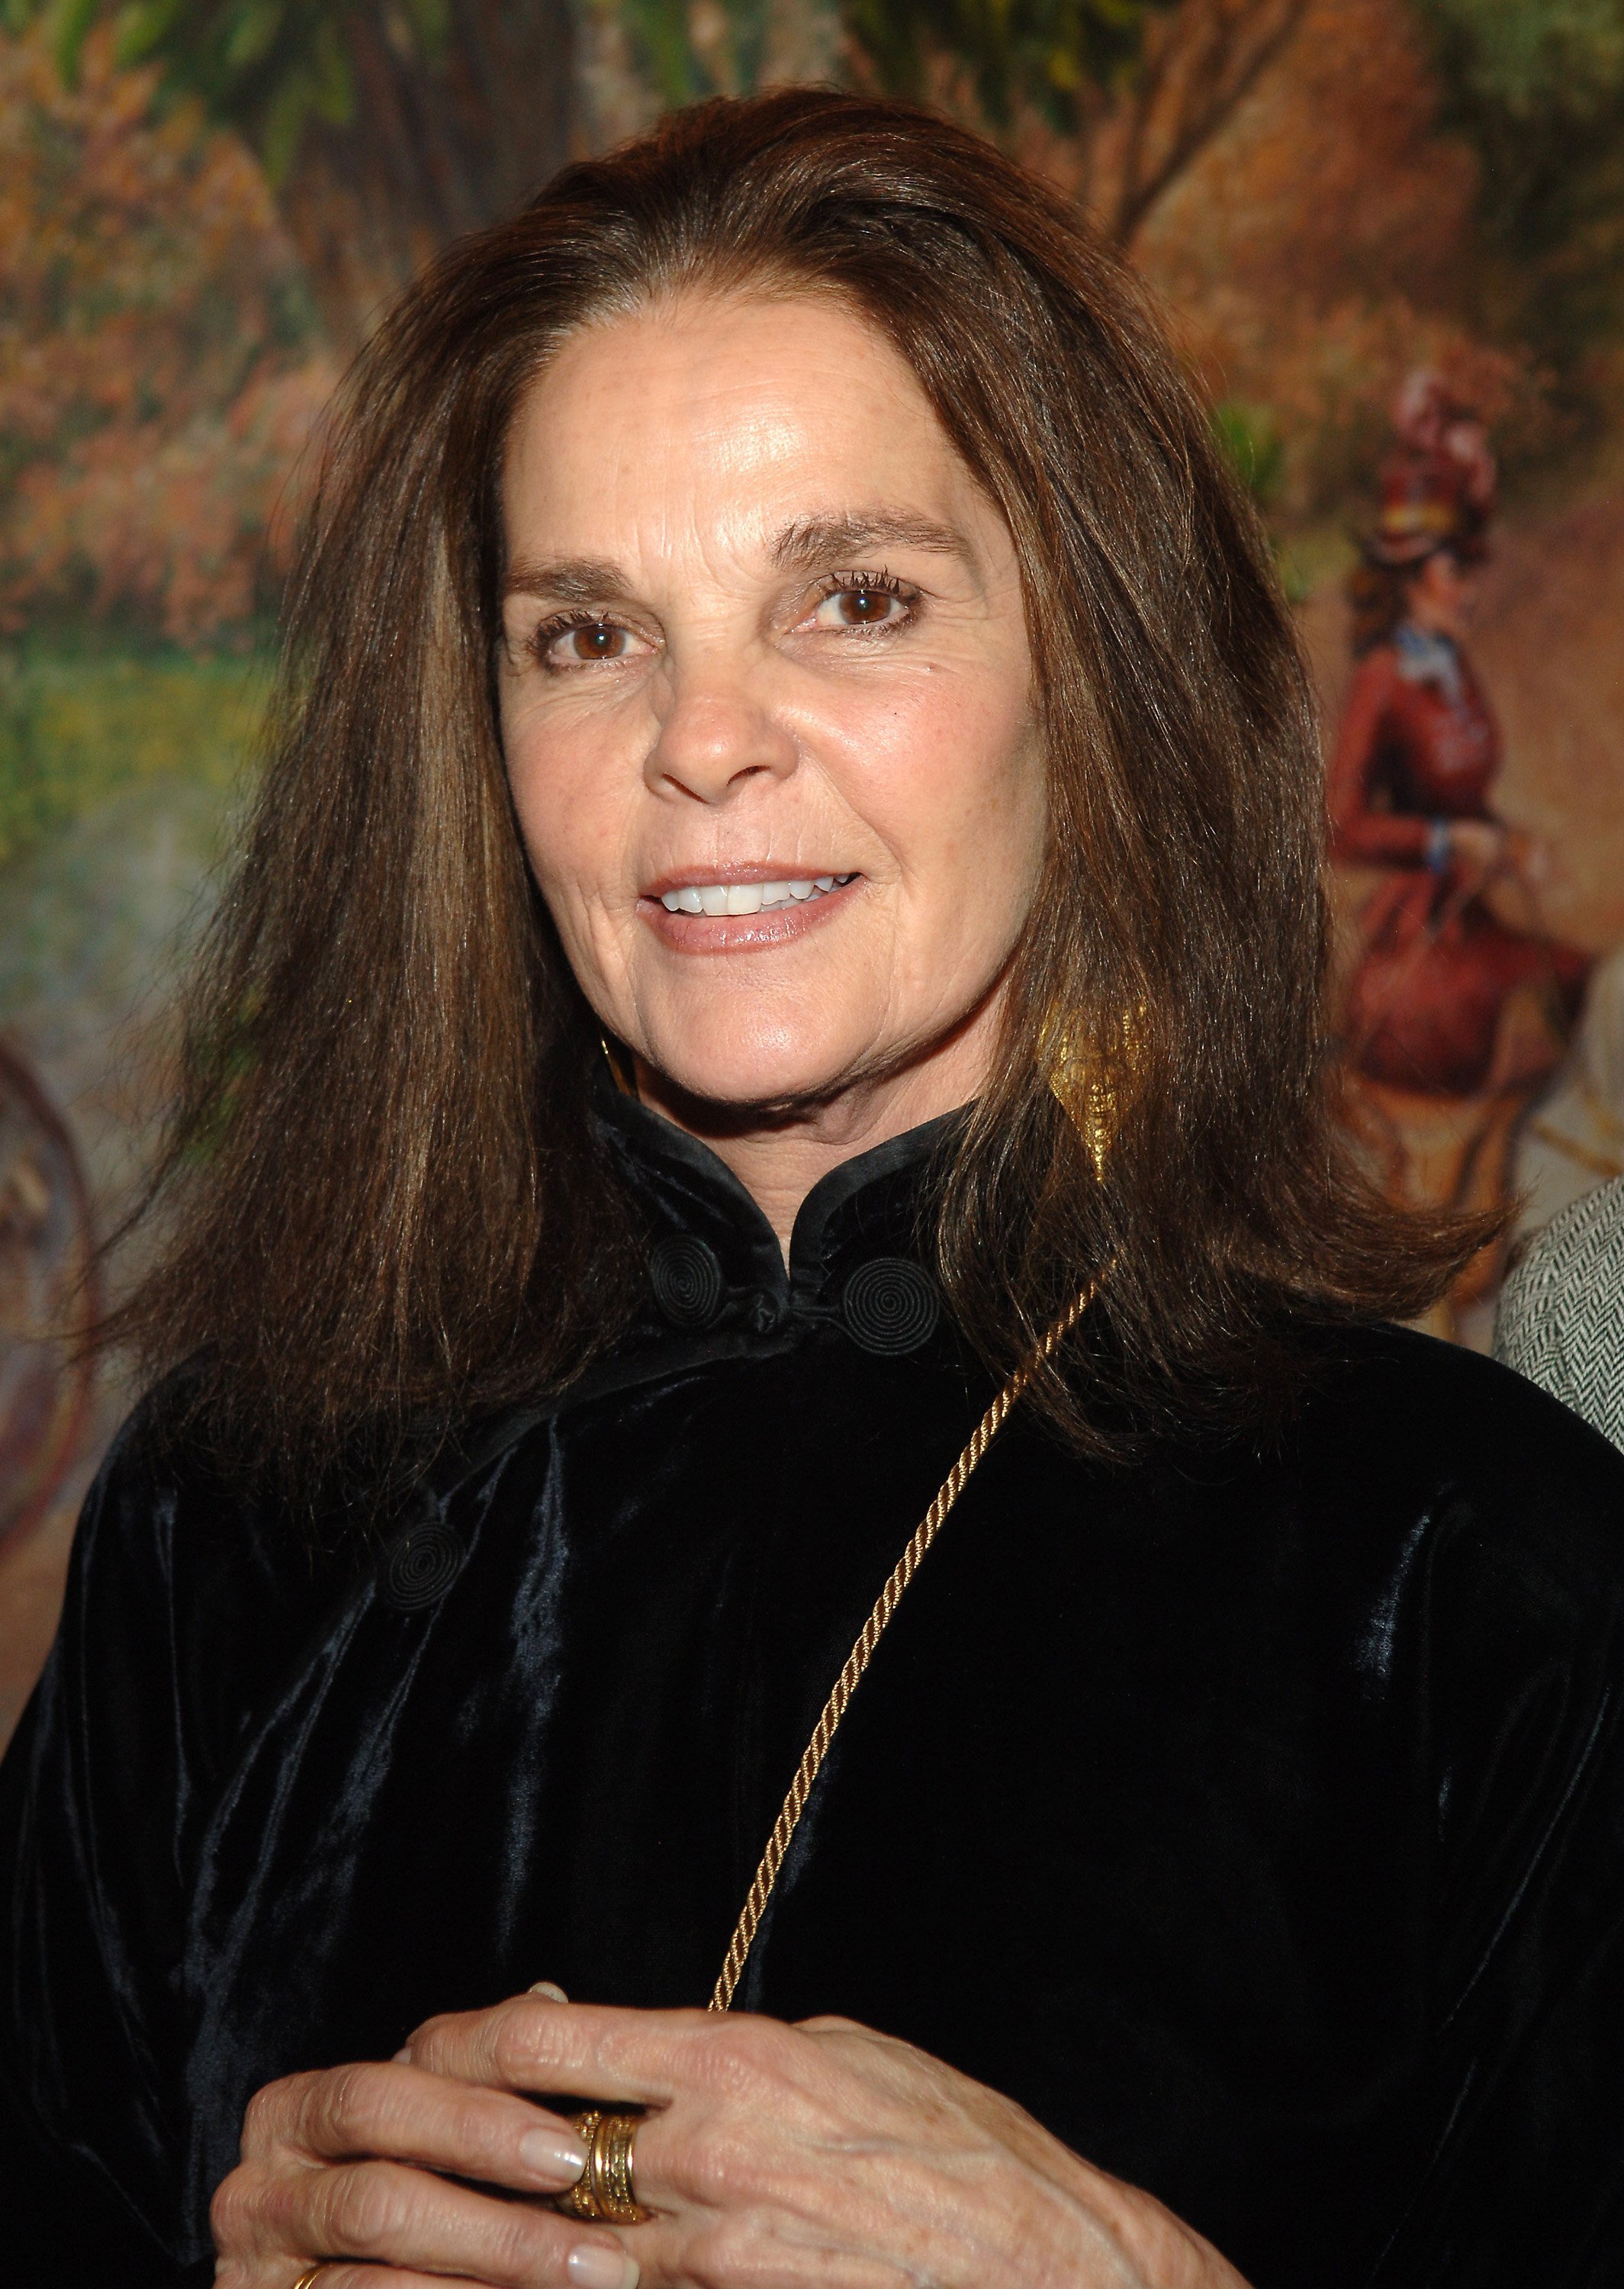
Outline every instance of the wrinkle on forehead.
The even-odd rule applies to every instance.
[[[661,526],[653,557],[673,561],[674,514],[689,547],[720,548],[735,578],[843,570],[891,553],[933,554],[960,567],[979,590],[1004,553],[987,520],[1007,533],[1001,511],[959,453],[896,346],[842,297],[686,294],[582,328],[535,380],[510,428],[505,499],[508,560],[503,594],[583,608],[629,603],[641,596],[651,568],[640,523]],[[763,304],[792,302],[805,316],[762,325]]]

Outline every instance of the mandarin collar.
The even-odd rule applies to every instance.
[[[921,1264],[920,1209],[929,1161],[965,1118],[964,1109],[935,1119],[846,1161],[822,1177],[802,1203],[794,1224],[787,1267],[768,1217],[715,1152],[634,1098],[612,1089],[606,1080],[593,1106],[600,1132],[649,1218],[651,1317],[641,1331],[651,1335],[661,1323],[673,1333],[781,1340],[801,1326],[843,1316],[846,1327],[880,1336],[892,1320],[899,1339],[910,1325],[937,1320],[935,1284]]]
[[[921,1262],[921,1217],[931,1158],[967,1115],[967,1106],[932,1121],[836,1167],[810,1191],[793,1224],[788,1267],[768,1219],[742,1184],[710,1148],[614,1086],[606,1073],[594,1082],[593,1115],[600,1135],[643,1212],[648,1237],[648,1282],[641,1306],[608,1353],[549,1395],[505,1408],[444,1439],[418,1515],[399,1545],[433,1527],[452,1496],[490,1468],[529,1432],[573,1408],[691,1368],[791,1352],[806,1340],[832,1337],[878,1360],[922,1354],[964,1362],[936,1282]]]
[[[1393,630],[1392,642],[1400,676],[1409,682],[1433,686],[1441,690],[1452,705],[1459,705],[1463,691],[1460,649],[1453,639],[1441,632],[1425,629],[1410,621],[1403,621]]]

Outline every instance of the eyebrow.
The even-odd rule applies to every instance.
[[[779,533],[770,551],[774,563],[783,569],[806,568],[819,563],[849,564],[863,552],[881,546],[910,547],[954,556],[967,564],[972,561],[968,543],[958,531],[930,518],[901,510],[878,508],[865,513],[816,515],[796,520]]]
[[[540,560],[516,559],[509,565],[503,584],[504,597],[514,594],[556,597],[561,602],[588,605],[626,594],[628,585],[623,570],[611,561],[585,558],[564,558]]]
[[[770,546],[769,559],[779,570],[809,569],[820,565],[848,567],[865,551],[887,547],[907,547],[951,555],[968,565],[974,563],[969,544],[956,530],[924,516],[900,510],[880,508],[866,512],[815,514],[795,520],[781,530]],[[631,586],[624,570],[611,561],[588,558],[517,559],[507,569],[503,594],[545,596],[567,604],[593,605],[628,594]]]

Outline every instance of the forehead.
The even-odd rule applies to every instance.
[[[510,542],[519,547],[605,547],[611,525],[623,546],[634,528],[662,531],[668,546],[684,530],[750,547],[797,515],[880,498],[947,521],[960,522],[980,494],[904,357],[874,327],[835,298],[690,292],[583,329],[568,341],[521,401],[509,435],[503,487]]]

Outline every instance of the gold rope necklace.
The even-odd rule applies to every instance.
[[[1098,1281],[1090,1281],[995,1397],[953,1464],[880,1593],[824,1705],[758,1865],[707,2007],[712,2013],[728,2012],[787,1852],[837,1728],[905,1591],[970,1478],[1033,1377],[1082,1317],[1096,1293]],[[593,2107],[571,2118],[586,2149],[586,2163],[578,2182],[553,2198],[560,2212],[592,2221],[626,2225],[643,2221],[652,2213],[638,2201],[633,2181],[633,2146],[642,2112]],[[547,1991],[561,1998],[561,1991],[541,1982],[530,1992]]]
[[[1097,1291],[1098,1280],[1088,1282],[994,1399],[952,1466],[880,1594],[823,1708],[768,1841],[736,1926],[706,2009],[720,2013],[729,2009],[751,1947],[799,1822],[840,1720],[899,1602],[966,1485],[1024,1391],[1087,1312]],[[1065,1029],[1049,1023],[1043,1039],[1056,1068],[1049,1087],[1082,1136],[1097,1177],[1102,1176],[1115,1122],[1116,1092],[1086,1082],[1081,1060]],[[599,1041],[616,1089],[636,1101],[638,1093],[630,1067],[624,1068],[605,1033]],[[1124,1015],[1118,1029],[1129,1065],[1134,1065],[1137,1017]]]
[[[707,2007],[719,2014],[730,2008],[750,1950],[793,1836],[839,1725],[902,1598],[967,1482],[1033,1377],[1082,1318],[1095,1296],[1097,1282],[1091,1281],[1048,1330],[1034,1352],[1002,1387],[975,1429],[907,1544],[864,1623],[817,1719],[754,1875]]]

